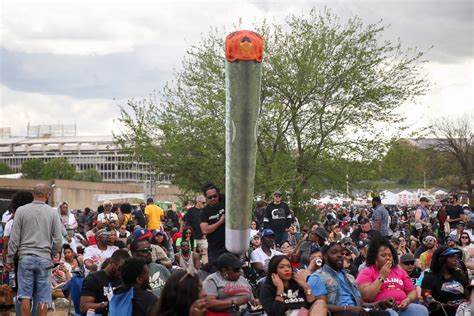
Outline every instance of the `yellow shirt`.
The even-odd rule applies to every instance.
[[[156,229],[160,229],[161,220],[161,216],[165,215],[164,214],[164,210],[160,208],[160,207],[156,205],[151,204],[146,206],[145,211],[145,215],[149,216],[148,217],[148,229],[151,230]]]

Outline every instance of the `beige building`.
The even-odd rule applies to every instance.
[[[8,199],[16,192],[22,190],[30,190],[39,182],[47,184],[51,189],[48,203],[55,207],[63,201],[67,201],[72,209],[83,209],[87,207],[95,209],[105,200],[110,200],[116,204],[127,202],[132,203],[138,203],[146,198],[145,191],[150,189],[141,184],[121,184],[101,182],[91,182],[64,180],[42,180],[20,179],[6,179],[0,178],[0,198]],[[157,184],[153,189],[153,196],[155,200],[160,201],[178,202],[181,192],[176,186],[170,185]]]

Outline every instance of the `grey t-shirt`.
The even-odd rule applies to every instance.
[[[170,275],[170,272],[163,265],[152,262],[148,264],[149,274],[150,275],[149,282],[152,291],[155,296],[160,297],[160,293]]]
[[[230,281],[224,278],[219,271],[217,271],[206,278],[203,283],[203,289],[207,295],[212,296],[216,296],[217,299],[227,299],[236,298],[242,296],[248,296],[251,300],[253,298],[251,287],[247,280],[241,276],[238,280],[234,281]],[[220,312],[227,313],[232,313],[232,309],[228,309],[228,310]],[[242,308],[246,308],[243,305]]]
[[[390,217],[388,212],[385,207],[381,204],[379,204],[374,210],[372,217],[372,228],[376,230],[377,230],[376,222],[377,220],[381,220],[381,230],[380,232],[382,237],[388,236],[389,234],[388,227],[389,229],[389,219]]]

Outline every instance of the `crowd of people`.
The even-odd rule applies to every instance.
[[[343,207],[328,205],[316,222],[301,224],[284,199],[282,191],[275,191],[270,202],[258,201],[250,224],[248,252],[238,255],[230,253],[225,249],[225,198],[216,186],[207,184],[193,202],[185,205],[183,212],[172,209],[165,211],[150,198],[135,207],[127,203],[116,205],[107,200],[95,210],[87,208],[79,212],[64,200],[55,210],[47,205],[48,187],[40,183],[30,192],[18,192],[12,197],[10,209],[3,216],[4,227],[3,246],[4,279],[16,289],[17,311],[29,316],[32,310],[39,315],[45,315],[55,299],[66,299],[78,292],[78,300],[74,302],[77,314],[124,315],[123,298],[129,297],[129,315],[282,315],[435,315],[469,315],[474,274],[473,214],[467,205],[459,205],[455,194],[438,206],[422,196],[417,206],[410,209],[383,205],[379,197],[372,198],[372,207],[350,205]]]

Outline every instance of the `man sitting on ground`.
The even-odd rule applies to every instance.
[[[152,251],[151,253],[152,261],[160,264],[164,266],[169,269],[173,268],[172,267],[172,262],[168,257],[162,248],[158,245],[150,244]],[[153,235],[150,231],[145,228],[135,228],[134,232],[133,233],[133,240],[148,240],[148,242]]]
[[[127,251],[123,250],[116,250],[113,254],[105,268],[99,271],[90,273],[84,280],[80,302],[80,312],[85,315],[89,309],[94,309],[97,314],[107,315],[108,309],[108,301],[113,294],[113,290],[122,284],[120,269],[125,260],[130,257]]]
[[[112,245],[108,245],[109,239],[111,232],[104,229],[99,229],[95,235],[96,245],[92,245],[85,248],[84,255],[84,260],[85,272],[86,276],[89,272],[98,271],[101,267],[102,263],[108,258],[110,258],[115,251],[118,250],[118,247]]]
[[[132,258],[126,259],[121,268],[121,274],[123,283],[123,287],[119,288],[114,294],[119,294],[129,290],[132,286],[134,288],[133,299],[133,311],[132,315],[137,316],[147,316],[158,300],[158,298],[150,291],[149,278],[150,277],[148,268],[144,258]]]
[[[154,262],[152,262],[151,252],[152,250],[149,241],[145,239],[140,240],[135,240],[131,243],[130,248],[133,257],[137,257],[144,258],[147,264],[149,272],[149,283],[152,291],[155,296],[159,298],[160,297],[160,293],[171,273],[162,265]]]
[[[343,247],[338,243],[332,243],[322,248],[324,261],[325,263],[322,268],[311,274],[308,279],[308,283],[314,296],[318,296],[327,295],[327,306],[332,316],[349,316],[366,315],[366,312],[361,305],[361,295],[359,290],[355,283],[355,278],[343,269]],[[370,311],[368,315],[389,315],[389,313],[384,311]],[[384,306],[387,302],[383,301],[378,303]]]
[[[281,255],[282,253],[277,251],[273,249],[275,236],[274,232],[270,229],[264,229],[262,233],[262,243],[261,247],[256,249],[251,253],[250,258],[251,266],[255,269],[257,273],[263,273],[267,271],[269,261],[273,256],[277,255]]]

